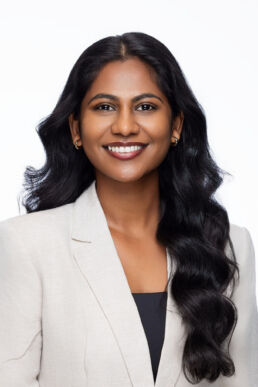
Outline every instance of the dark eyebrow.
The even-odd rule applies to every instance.
[[[88,103],[88,106],[93,100],[101,98],[110,99],[115,101],[119,101],[119,99],[118,97],[111,94],[108,94],[100,93],[92,97]],[[163,103],[162,99],[156,95],[151,93],[144,93],[132,98],[132,102],[136,102],[140,100],[140,99],[147,98],[156,98],[160,100]]]

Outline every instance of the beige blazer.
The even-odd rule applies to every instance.
[[[93,182],[75,202],[57,208],[10,218],[0,223],[0,387],[154,387],[154,383],[148,344],[139,314],[114,244]],[[241,278],[233,298],[238,309],[239,320],[231,342],[231,352],[236,368],[236,375],[231,378],[220,377],[213,385],[217,387],[258,387],[258,322],[255,292],[255,262],[253,245],[247,229],[231,224],[230,233],[239,263]],[[184,328],[176,306],[169,292],[168,297],[164,342],[156,382],[156,387],[190,387],[181,370],[181,359],[185,336]],[[168,276],[173,269],[168,258]],[[197,386],[210,386],[209,382],[202,382]]]

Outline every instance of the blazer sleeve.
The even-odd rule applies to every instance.
[[[41,285],[39,277],[32,260],[28,254],[22,241],[21,234],[15,226],[10,220],[0,222],[0,386],[17,387],[39,387],[37,377],[40,371],[40,364],[42,339],[41,330]]]
[[[237,261],[239,265],[239,280],[236,284],[235,290],[233,294],[232,299],[237,309],[238,316],[238,320],[230,342],[229,351],[235,365],[235,375],[229,378],[224,378],[220,386],[227,387],[244,387],[242,386],[254,387],[258,386],[258,318],[256,292],[256,284],[255,253],[253,243],[249,231],[244,227],[239,227],[234,239],[232,240],[236,256]]]

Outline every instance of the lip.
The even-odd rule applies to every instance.
[[[141,146],[145,146],[149,145],[141,142],[112,142],[110,143],[109,143],[105,145],[103,145],[104,147],[111,146],[132,146],[137,145]]]
[[[140,145],[144,146],[140,149],[135,151],[130,152],[126,152],[122,153],[110,151],[108,148],[108,146],[104,146],[104,148],[109,154],[115,158],[122,160],[129,160],[134,158],[143,152],[147,145],[148,144],[136,143],[126,143],[128,147],[130,145],[128,144],[135,145]],[[115,145],[116,144],[122,146],[121,144],[125,144],[120,142],[121,143],[116,142],[118,143],[112,143],[114,147]],[[111,146],[110,144],[109,146]],[[122,145],[124,146],[126,145]]]

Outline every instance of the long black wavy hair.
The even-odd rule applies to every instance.
[[[226,210],[214,199],[214,193],[222,183],[225,172],[217,166],[210,153],[207,137],[206,122],[204,112],[187,83],[182,71],[174,57],[167,47],[152,36],[139,32],[132,32],[119,35],[106,37],[94,43],[81,54],[71,71],[63,91],[52,113],[38,124],[37,131],[46,152],[46,161],[43,167],[39,169],[28,166],[24,173],[24,193],[22,203],[28,213],[53,208],[73,202],[95,180],[95,170],[85,153],[74,148],[69,127],[68,117],[72,112],[75,118],[79,117],[82,99],[103,66],[109,62],[117,60],[125,60],[131,57],[137,57],[154,69],[158,86],[167,97],[174,117],[183,111],[184,121],[180,141],[176,147],[171,147],[159,168],[160,197],[165,207],[157,228],[156,236],[159,241],[168,248],[176,268],[171,283],[171,291],[183,321],[187,334],[183,352],[182,365],[185,376],[189,382],[195,384],[206,378],[209,381],[215,381],[220,375],[229,376],[235,374],[235,368],[229,352],[229,345],[237,320],[237,310],[231,299],[235,286],[235,274],[240,274],[229,232],[230,225]],[[228,242],[230,249],[230,257],[226,256],[225,249]],[[226,294],[227,289],[233,290],[230,295]]]

